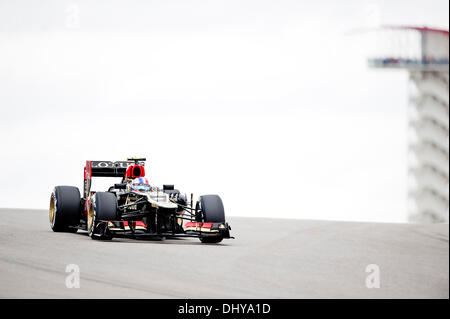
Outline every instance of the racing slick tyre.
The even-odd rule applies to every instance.
[[[203,217],[203,222],[225,223],[225,218],[224,207],[221,198],[217,195],[201,195],[199,201],[200,207]],[[203,243],[218,243],[223,240],[223,236],[213,236],[209,237],[203,237],[199,239]]]
[[[79,229],[75,228],[80,222],[81,206],[80,193],[78,187],[68,186],[56,186],[51,195],[49,211],[49,219],[51,228],[55,232],[70,232],[75,233]]]
[[[117,200],[115,194],[107,192],[98,192],[95,193],[93,202],[89,206],[88,214],[87,219],[87,227],[89,235],[92,239],[97,239],[108,240],[113,239],[107,227],[107,221],[117,219]]]

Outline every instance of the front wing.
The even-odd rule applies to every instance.
[[[210,237],[214,237],[219,236],[225,238],[234,238],[230,234],[231,227],[226,223],[191,222],[184,223],[182,230],[176,231],[171,231],[159,233],[153,232],[149,229],[145,223],[141,221],[132,222],[122,221],[101,221],[108,226],[103,228],[114,237],[137,238],[156,238],[191,237],[195,238]]]

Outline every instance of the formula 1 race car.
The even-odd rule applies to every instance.
[[[56,186],[51,194],[49,214],[50,225],[54,232],[76,232],[80,230],[86,230],[92,239],[110,240],[114,237],[145,238],[196,237],[203,243],[219,243],[225,238],[231,238],[230,233],[231,228],[226,221],[222,199],[217,195],[201,195],[194,205],[192,193],[189,199],[172,185],[163,185],[162,189],[149,184],[145,174],[145,158],[130,158],[125,161],[87,161],[84,170],[84,190],[82,199],[78,187],[68,186]],[[97,192],[91,191],[92,177],[122,177],[121,183],[112,185],[106,192]]]

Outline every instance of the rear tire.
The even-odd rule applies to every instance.
[[[49,219],[52,230],[56,232],[70,232],[75,233],[78,229],[74,228],[80,224],[81,206],[80,193],[78,187],[68,186],[56,186],[51,195],[49,213]]]
[[[200,197],[199,203],[203,218],[203,222],[225,223],[225,218],[224,207],[221,198],[217,195],[204,195]],[[220,243],[224,238],[220,235],[217,236],[213,236],[200,238],[201,243]]]
[[[93,239],[109,240],[113,237],[108,233],[107,225],[105,221],[116,220],[117,218],[117,199],[115,194],[107,192],[97,192],[94,196],[94,201],[90,205],[88,212],[87,225],[89,236]]]

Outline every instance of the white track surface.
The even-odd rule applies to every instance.
[[[5,298],[449,298],[449,224],[418,225],[245,218],[229,218],[235,240],[225,240],[221,245],[205,245],[194,239],[151,241],[120,239],[104,242],[91,240],[84,232],[73,234],[52,232],[48,224],[48,212],[41,210],[0,209],[0,297]],[[78,264],[81,272],[81,286],[78,290],[65,288],[66,264]],[[365,283],[367,274],[365,270],[368,264],[376,264],[380,267],[381,285],[380,289],[367,289]]]

